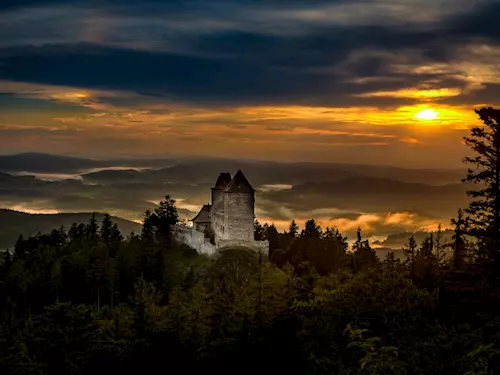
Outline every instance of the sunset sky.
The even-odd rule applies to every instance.
[[[2,154],[31,151],[102,157],[184,155],[233,157],[290,161],[323,161],[399,165],[415,167],[459,167],[466,150],[461,141],[470,126],[479,124],[474,108],[500,105],[500,30],[498,26],[499,2],[483,0],[347,0],[161,1],[157,0],[79,1],[4,0],[0,4],[0,149]]]

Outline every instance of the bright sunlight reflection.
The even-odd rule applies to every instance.
[[[435,111],[431,109],[424,109],[416,113],[414,117],[421,120],[433,120],[437,118],[438,117],[438,113]]]

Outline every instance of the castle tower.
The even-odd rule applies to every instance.
[[[222,199],[224,189],[230,184],[232,179],[231,178],[230,173],[221,173],[218,178],[215,184],[215,186],[211,189],[212,191],[212,205],[213,205],[220,199]]]
[[[193,227],[190,231],[182,230],[178,235],[181,241],[195,249],[200,253],[212,254],[221,249],[235,247],[242,247],[255,250],[267,255],[269,248],[269,241],[254,241],[254,213],[255,191],[242,172],[240,169],[233,178],[227,173],[221,173],[215,185],[212,189],[212,204],[204,205],[196,217],[192,219]],[[206,232],[210,232],[211,241],[207,242]]]
[[[216,241],[221,238],[224,232],[224,191],[231,182],[232,181],[230,173],[221,173],[216,181],[215,185],[212,189],[212,203],[210,211],[210,214],[212,229],[214,233]]]
[[[223,231],[220,237],[225,240],[246,241],[254,241],[254,213],[255,191],[240,169],[236,174],[224,191],[224,218]]]

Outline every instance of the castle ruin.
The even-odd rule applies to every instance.
[[[200,253],[212,254],[220,249],[234,247],[243,247],[259,251],[267,254],[269,246],[268,241],[254,241],[254,213],[255,191],[242,172],[239,169],[232,179],[230,173],[221,173],[212,189],[211,198],[211,203],[203,206],[198,214],[192,219],[193,227],[189,228],[185,227],[179,228],[176,235],[177,239],[195,249]]]

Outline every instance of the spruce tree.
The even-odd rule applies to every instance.
[[[100,232],[100,236],[105,245],[109,247],[111,233],[112,227],[112,222],[109,214],[105,212],[101,226]]]
[[[464,236],[466,234],[468,227],[468,217],[464,216],[463,209],[458,210],[457,218],[451,220],[452,225],[454,225],[454,233],[452,237],[453,259],[453,265],[456,269],[460,269],[464,266],[467,250],[466,246],[466,242]]]
[[[477,185],[477,189],[467,191],[468,195],[474,199],[466,210],[471,216],[471,221],[474,230],[473,234],[486,241],[486,254],[490,260],[498,260],[500,247],[500,110],[487,107],[475,111],[484,123],[484,127],[473,127],[469,137],[464,137],[465,144],[474,152],[476,156],[464,158],[464,162],[472,165],[474,169],[469,167],[467,177],[462,180]]]
[[[408,265],[410,269],[410,274],[413,279],[415,271],[415,266],[417,254],[417,244],[414,235],[413,235],[408,239],[408,243],[403,249],[403,251],[406,257],[406,262]]]
[[[95,213],[92,213],[92,216],[88,224],[86,225],[85,230],[85,234],[88,242],[90,246],[96,246],[97,244],[98,239],[99,235],[99,228],[95,217]]]
[[[264,229],[260,223],[254,215],[254,238],[256,241],[260,241],[263,240],[264,234]]]
[[[293,219],[292,222],[290,224],[288,232],[288,235],[292,237],[296,237],[298,234],[299,227]]]

